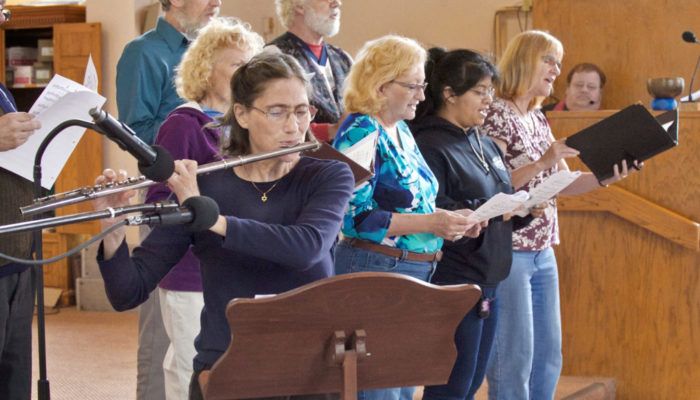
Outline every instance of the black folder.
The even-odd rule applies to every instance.
[[[655,117],[642,105],[632,105],[567,138],[566,144],[580,152],[579,157],[594,174],[599,181],[604,180],[613,176],[613,167],[616,163],[620,169],[622,160],[626,160],[628,167],[633,167],[633,160],[644,161],[677,145],[678,141],[678,110],[668,111]]]

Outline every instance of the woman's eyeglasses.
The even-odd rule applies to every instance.
[[[552,67],[556,66],[560,72],[562,69],[562,64],[561,62],[556,60],[553,56],[549,55],[545,55],[541,56],[542,60],[547,64]]]
[[[420,91],[424,91],[428,85],[427,81],[421,84],[414,84],[393,80],[389,83],[394,83],[406,88],[414,92]]]
[[[482,90],[478,90],[474,88],[470,89],[468,90],[470,90],[478,95],[482,99],[490,98],[492,99],[494,97],[495,93],[495,88],[493,87],[490,87],[486,88],[482,88]]]
[[[260,112],[266,116],[271,122],[279,123],[283,123],[287,121],[289,117],[293,115],[297,123],[303,123],[310,122],[315,116],[317,112],[316,108],[310,105],[301,105],[294,108],[279,106],[275,106],[271,107],[266,111],[251,105],[249,108]]]

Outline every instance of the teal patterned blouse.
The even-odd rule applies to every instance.
[[[375,175],[369,180],[356,188],[351,199],[343,221],[342,232],[345,237],[357,238],[419,253],[433,253],[442,247],[442,239],[430,233],[422,233],[399,236],[386,236],[393,213],[406,213],[427,214],[435,211],[435,201],[438,188],[438,182],[423,158],[407,125],[402,121],[397,122],[397,131],[403,148],[397,148],[388,134],[374,118],[363,114],[351,114],[343,123],[334,139],[334,147],[342,152],[375,131],[379,132],[374,165]]]

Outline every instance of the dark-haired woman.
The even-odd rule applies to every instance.
[[[354,179],[348,166],[342,162],[319,160],[294,153],[211,173],[197,178],[195,161],[176,161],[175,171],[167,183],[181,202],[200,193],[215,199],[221,211],[215,224],[205,232],[190,233],[180,226],[157,226],[129,258],[123,227],[105,237],[98,259],[110,302],[119,311],[137,306],[180,259],[190,246],[200,261],[204,301],[201,319],[201,330],[195,342],[194,372],[190,387],[190,399],[201,399],[198,377],[202,371],[209,370],[229,345],[231,335],[225,316],[225,308],[230,299],[282,292],[333,275],[332,249],[337,237],[344,211],[354,186]],[[309,104],[309,85],[304,72],[295,59],[289,55],[262,53],[239,68],[231,79],[232,105],[222,119],[222,125],[230,128],[230,140],[224,148],[224,156],[254,155],[296,145],[312,138],[308,128],[315,111]],[[94,201],[96,209],[123,206],[133,193],[126,192]],[[117,174],[109,170],[95,181],[99,184],[114,180]],[[103,230],[115,224],[114,220],[103,220]]]
[[[498,192],[513,193],[509,173],[505,166],[502,152],[494,142],[480,133],[478,128],[483,122],[492,99],[497,72],[494,66],[482,56],[469,50],[456,50],[448,52],[435,48],[430,50],[426,67],[427,87],[425,93],[426,100],[418,106],[416,121],[410,125],[421,152],[438,180],[437,207],[452,210],[468,208],[473,210]],[[465,238],[455,242],[444,242],[442,258],[430,282],[440,285],[471,283],[482,287],[482,298],[460,323],[455,334],[458,356],[447,384],[425,387],[423,399],[472,399],[483,380],[497,321],[498,309],[497,284],[509,274],[512,253],[511,240],[513,223],[524,225],[529,220],[516,217],[509,220],[502,218],[491,219],[478,238]]]

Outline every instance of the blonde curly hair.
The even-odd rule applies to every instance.
[[[426,51],[416,40],[396,35],[388,35],[368,42],[361,48],[344,82],[343,99],[346,110],[351,113],[360,113],[370,115],[376,114],[383,109],[385,101],[379,96],[378,91],[381,86],[393,80],[418,65],[422,67],[425,63],[427,55]]]
[[[218,17],[212,19],[206,26],[201,29],[196,39],[184,54],[180,63],[176,69],[175,83],[177,92],[184,100],[200,102],[209,88],[209,81],[219,49],[233,47],[245,52],[252,51],[255,55],[261,51],[264,45],[263,37],[251,30],[250,25],[235,18],[227,17]]]

